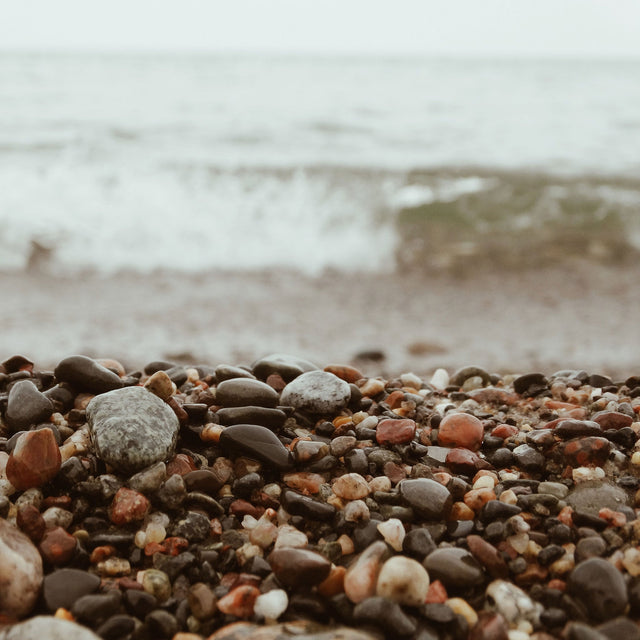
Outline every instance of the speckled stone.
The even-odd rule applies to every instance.
[[[82,355],[68,357],[59,362],[54,372],[56,379],[61,382],[66,382],[79,390],[99,394],[122,388],[124,383],[120,377],[94,360]]]
[[[4,519],[0,519],[0,613],[13,618],[22,618],[32,610],[38,597],[43,578],[43,567],[41,557],[37,549],[28,537]]]
[[[34,383],[29,380],[20,380],[13,385],[9,393],[5,418],[7,425],[14,431],[18,431],[39,423],[48,420],[54,410],[53,403],[43,394],[38,390]]]
[[[117,525],[125,525],[143,519],[150,509],[150,502],[144,495],[134,490],[122,486],[116,493],[110,506],[109,513],[110,520]]]
[[[91,441],[97,456],[115,469],[124,473],[133,473],[170,457],[174,451],[180,426],[175,413],[159,398],[142,387],[128,387],[97,396],[88,405],[87,412]]]
[[[71,621],[56,618],[52,616],[37,616],[29,620],[0,631],[0,640],[100,640],[100,637],[95,634],[88,628]]]
[[[299,376],[285,387],[281,395],[280,401],[282,405],[289,406],[317,415],[328,415],[341,410],[348,404],[351,393],[349,384],[331,373],[320,371],[310,371]]]

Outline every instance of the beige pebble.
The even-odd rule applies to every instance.
[[[349,555],[355,552],[355,546],[353,541],[347,534],[343,534],[338,537],[337,541],[340,545],[342,550],[342,555]]]
[[[387,543],[396,551],[401,551],[403,547],[403,541],[405,537],[405,529],[401,521],[396,518],[391,518],[385,521],[384,521],[377,525],[377,528]]]
[[[370,512],[368,507],[364,501],[360,500],[351,500],[344,508],[344,516],[346,521],[351,522],[359,522],[368,521],[370,516]]]
[[[400,379],[403,386],[408,387],[412,389],[419,390],[422,385],[422,381],[420,377],[412,372],[408,372],[410,373],[405,373],[400,376]]]
[[[624,554],[622,561],[622,564],[629,574],[633,577],[637,577],[640,573],[640,550],[635,547],[625,549]]]
[[[368,484],[371,492],[381,491],[382,492],[389,492],[392,487],[391,479],[386,476],[376,476],[370,480]]]
[[[148,378],[144,385],[145,388],[166,402],[177,390],[176,386],[165,371],[157,371]]]
[[[462,616],[467,622],[470,630],[478,623],[478,615],[467,601],[458,597],[446,599],[445,604],[457,614]]]
[[[294,547],[299,548],[306,547],[308,543],[307,536],[301,531],[290,525],[284,524],[278,528],[275,544],[275,548],[277,549],[285,547]]]
[[[369,597],[373,596],[376,592],[376,585],[382,559],[388,552],[386,543],[382,541],[376,541],[367,547],[355,560],[346,571],[344,579],[344,591],[350,601],[356,604]]]
[[[604,479],[605,473],[601,467],[579,467],[572,470],[572,477],[574,482],[577,483]]]
[[[369,495],[370,489],[365,479],[359,473],[347,473],[335,479],[332,485],[333,492],[339,497],[348,500],[354,500],[361,499]]]
[[[425,602],[430,582],[429,576],[425,568],[418,561],[401,555],[391,557],[382,566],[377,581],[376,594],[387,598],[400,604],[411,606],[419,606]]]
[[[473,487],[474,490],[483,489],[489,489],[493,490],[495,486],[496,482],[496,478],[489,475],[484,475],[486,476],[481,476],[474,482]]]
[[[217,424],[209,423],[205,425],[200,434],[200,439],[205,442],[217,442],[220,440],[220,436],[225,427]]]
[[[502,492],[499,497],[500,501],[506,504],[515,505],[517,504],[517,498],[516,493],[509,489]]]
[[[386,381],[378,378],[369,378],[360,386],[360,390],[363,396],[374,397],[378,395],[384,391],[386,385]]]
[[[97,568],[98,573],[108,576],[128,575],[131,571],[129,560],[117,557],[111,557],[102,562],[98,563]]]

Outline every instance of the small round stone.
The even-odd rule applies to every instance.
[[[400,604],[411,606],[417,606],[424,604],[430,583],[428,573],[420,563],[413,559],[398,555],[387,560],[382,566],[377,581],[376,594],[387,598]]]
[[[381,445],[405,444],[412,441],[414,437],[416,429],[416,423],[410,419],[394,420],[396,419],[384,419],[379,422],[376,428],[376,441]]]
[[[61,466],[61,457],[60,450],[56,443],[55,437],[51,429],[45,428],[32,431],[24,432],[19,436],[15,446],[7,462],[6,470],[7,478],[16,489],[21,490],[44,485],[55,477]]]
[[[164,401],[168,400],[176,390],[175,384],[164,370],[160,370],[151,375],[145,383],[144,387]]]
[[[288,605],[288,597],[286,591],[279,589],[273,589],[258,596],[254,605],[254,611],[255,615],[260,616],[269,621],[277,620],[286,610]]]
[[[450,413],[441,420],[438,430],[438,442],[441,446],[454,447],[462,447],[476,452],[480,447],[483,439],[484,431],[483,426],[479,419],[467,413]]]
[[[285,387],[281,395],[280,401],[282,405],[289,406],[318,415],[328,415],[339,411],[347,405],[350,399],[351,391],[348,383],[331,373],[323,371],[310,371],[299,376]]]
[[[484,573],[481,566],[469,552],[461,548],[453,547],[451,548],[439,548],[428,555],[424,563],[427,570],[432,579],[439,580],[447,587],[470,587],[480,585],[484,580]]]
[[[143,494],[125,487],[121,487],[114,496],[109,512],[109,516],[112,522],[117,525],[124,525],[135,521],[142,520],[150,510],[150,502]]]
[[[278,394],[272,387],[261,381],[248,378],[235,378],[220,382],[216,388],[216,400],[217,404],[227,407],[257,406],[269,408],[274,408],[278,403]]]
[[[20,380],[13,385],[9,393],[5,418],[6,423],[13,431],[17,431],[39,423],[48,420],[53,413],[54,407],[51,401],[43,394],[38,390],[34,383],[29,380]]]
[[[274,550],[269,556],[268,560],[275,575],[281,584],[290,587],[296,587],[319,584],[329,575],[331,564],[324,556],[306,549],[292,548],[280,548]]]
[[[357,473],[349,473],[338,477],[332,484],[333,492],[339,497],[348,500],[355,500],[364,498],[369,495],[370,491],[369,485],[363,477]]]
[[[416,513],[425,518],[435,520],[446,519],[451,509],[453,501],[451,494],[448,489],[438,482],[428,478],[404,479],[400,484],[400,494],[409,505],[413,508]]]

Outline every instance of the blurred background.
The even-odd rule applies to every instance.
[[[637,284],[640,273],[640,5],[630,0],[611,6],[596,0],[543,0],[534,5],[503,0],[309,2],[302,0],[215,2],[200,0],[114,1],[97,5],[76,0],[31,0],[3,9],[0,42],[0,356],[21,352],[44,366],[72,353],[116,357],[133,367],[152,359],[241,364],[273,351],[291,352],[320,362],[352,362],[373,374],[474,364],[503,371],[574,368],[626,376],[640,364],[634,338],[640,306]]]

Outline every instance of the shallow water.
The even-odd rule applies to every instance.
[[[386,271],[413,259],[417,246],[406,247],[406,208],[425,205],[419,227],[410,227],[420,246],[428,248],[444,236],[430,221],[452,209],[464,212],[451,248],[444,240],[445,253],[474,253],[468,242],[484,231],[520,237],[569,219],[597,234],[597,221],[611,222],[632,248],[640,245],[635,221],[640,207],[640,160],[639,61],[522,61],[282,57],[0,54],[0,59],[0,269],[20,269],[40,262],[57,272],[89,268],[107,272],[130,268],[144,272],[159,268],[195,271],[211,268],[293,267],[315,274],[330,266],[348,270]],[[610,251],[610,244],[589,249],[596,256]]]

